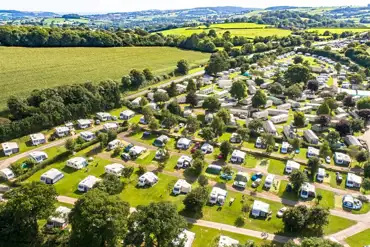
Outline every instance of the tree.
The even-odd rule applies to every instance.
[[[192,80],[190,80],[187,85],[186,90],[188,92],[195,92],[197,89],[196,83]]]
[[[208,179],[205,175],[201,175],[197,178],[199,179],[197,180],[200,186],[202,187],[206,187],[208,184]]]
[[[197,149],[192,155],[193,160],[197,159],[204,160],[204,156],[205,156],[203,152],[199,149]]]
[[[354,100],[352,95],[348,95],[344,97],[343,101],[343,105],[347,107],[348,108],[354,107],[356,104],[356,102]]]
[[[131,85],[136,88],[140,87],[145,81],[145,77],[143,73],[142,72],[135,69],[134,69],[130,71],[130,75]]]
[[[358,132],[361,131],[364,127],[364,121],[361,119],[355,118],[351,120],[350,121],[351,130],[354,132]]]
[[[308,181],[307,175],[303,172],[299,170],[294,170],[289,176],[289,180],[293,186],[293,189],[296,191],[298,191],[302,185],[303,183]]]
[[[292,139],[290,143],[292,146],[293,150],[298,150],[300,149],[301,141],[299,138],[295,138],[293,139]],[[294,153],[295,155],[295,152]]]
[[[319,205],[320,203],[320,202],[323,198],[322,194],[320,193],[319,192],[316,196],[316,198]]]
[[[76,142],[71,138],[68,138],[65,143],[65,146],[66,150],[67,150],[72,153],[74,151],[75,151],[76,146]]]
[[[367,152],[363,150],[361,151],[357,154],[356,159],[360,164],[368,160],[369,159],[369,155],[368,152]]]
[[[222,108],[217,112],[216,116],[222,120],[225,124],[229,124],[230,122],[230,110],[226,108]]]
[[[183,59],[177,62],[177,67],[176,72],[180,74],[184,75],[188,74],[189,70],[189,65],[187,61]]]
[[[169,96],[170,97],[174,97],[178,95],[179,93],[179,91],[178,90],[175,82],[171,82],[170,86],[166,89]]]
[[[111,174],[106,174],[104,177],[103,181],[96,184],[95,187],[109,194],[110,195],[115,195],[121,193],[124,187],[124,183],[122,182],[118,176]]]
[[[283,93],[284,91],[284,90],[283,86],[279,83],[276,82],[274,83],[270,86],[269,91],[272,94],[279,95]]]
[[[232,49],[234,46],[231,42],[225,42],[223,48],[224,46],[224,50],[229,53]]]
[[[312,238],[305,238],[301,241],[301,245],[296,247],[311,247],[315,246],[316,247],[320,246],[331,247],[343,247],[343,245],[339,243],[323,238],[316,238],[310,237]],[[284,247],[294,247],[296,246],[285,246],[284,244]]]
[[[250,121],[247,126],[249,128],[250,132],[250,133],[252,136],[256,136],[259,132],[259,129],[263,127],[263,124],[261,120],[259,119],[254,119]]]
[[[69,221],[71,224],[72,228],[70,240],[70,246],[94,246],[98,247],[103,246],[115,246],[120,239],[123,239],[127,231],[127,218],[129,215],[129,204],[120,200],[119,197],[114,196],[110,196],[104,191],[93,189],[88,192],[81,197],[79,199],[76,203],[69,216]]]
[[[324,226],[328,225],[330,213],[328,209],[325,209],[319,206],[315,206],[311,208],[309,212],[309,216],[306,222],[306,224],[317,231],[322,232]]]
[[[312,44],[313,43],[309,40],[306,40],[304,44],[306,46],[304,47],[310,48]]]
[[[204,164],[204,160],[200,158],[198,158],[194,160],[191,169],[192,167],[192,169],[194,176],[199,176],[201,173],[203,169]]]
[[[316,173],[317,173],[320,163],[320,162],[319,158],[315,157],[311,157],[313,158],[309,158],[308,162],[308,166],[310,169],[311,178],[314,179]]]
[[[153,118],[151,118],[149,122],[148,126],[150,130],[155,131],[159,129],[160,127],[159,121],[157,119]]]
[[[325,103],[329,106],[330,110],[330,114],[332,110],[336,110],[338,107],[338,105],[335,99],[333,98],[326,98],[325,101]]]
[[[166,126],[165,127],[165,128],[170,129],[176,125],[177,125],[178,121],[175,115],[169,112],[169,111],[165,109],[163,110],[162,111],[162,125]]]
[[[214,111],[218,111],[220,108],[221,104],[218,99],[214,96],[209,96],[211,97],[207,97],[204,101],[202,107],[207,110],[214,112]]]
[[[167,93],[166,92],[158,91],[154,93],[153,97],[155,102],[160,103],[161,103],[165,102],[169,100],[169,97]]]
[[[248,43],[244,44],[241,48],[241,53],[245,55],[253,53],[254,49],[254,47],[252,43]]]
[[[223,39],[227,41],[231,40],[231,32],[229,31],[227,31],[223,33]]]
[[[178,237],[181,232],[187,227],[187,222],[183,217],[179,215],[175,206],[168,202],[160,202],[158,203],[151,203],[147,206],[138,206],[137,211],[132,213],[129,218],[128,225],[128,230],[129,230],[125,239],[125,246],[129,245],[136,246],[168,246],[175,240],[179,240]]]
[[[325,102],[321,104],[317,110],[317,115],[329,115],[330,113],[330,109],[326,102]]]
[[[242,141],[241,146],[243,142],[246,141],[246,143],[249,139],[249,132],[250,132],[248,128],[239,128],[237,131],[237,133],[240,137]]]
[[[365,97],[361,98],[361,99],[357,101],[357,109],[359,110],[366,109],[370,109],[370,97]]]
[[[123,76],[121,80],[121,83],[124,90],[126,90],[130,88],[131,86],[131,80],[130,76]]]
[[[46,219],[54,213],[57,194],[54,186],[50,186],[39,182],[30,182],[14,188],[6,194],[8,200],[6,204],[1,205],[0,210],[0,220],[1,224],[0,231],[0,241],[3,246],[40,246],[42,241],[39,230],[38,220]]]
[[[148,105],[149,102],[148,101],[145,97],[142,97],[140,100],[139,104],[142,108]]]
[[[212,128],[210,127],[204,127],[206,128],[202,128],[202,134],[201,134],[204,140],[206,140],[208,142],[214,139],[215,137],[215,135]]]
[[[222,135],[225,129],[225,125],[222,119],[217,116],[215,116],[212,121],[211,124],[211,128],[212,128],[214,133],[216,136],[217,137]]]
[[[173,114],[178,115],[182,115],[182,111],[180,106],[177,101],[178,100],[172,100],[167,106],[167,110],[168,110]]]
[[[186,103],[190,104],[193,108],[194,107],[198,105],[198,99],[195,93],[196,92],[191,91],[187,94],[186,99]]]
[[[335,69],[337,72],[338,75],[341,71],[342,67],[340,63],[336,63],[335,68]]]
[[[295,56],[293,59],[294,64],[299,64],[303,63],[303,57],[301,56]]]
[[[320,157],[325,158],[328,156],[331,156],[332,152],[331,151],[330,146],[328,142],[329,141],[324,141],[324,142],[320,147]]]
[[[305,206],[299,206],[291,208],[290,208],[283,214],[283,218],[282,219],[286,230],[292,232],[298,232],[302,230],[305,226],[306,221],[308,216],[305,214],[305,210],[301,210],[303,209],[301,208]]]
[[[230,91],[231,96],[239,100],[243,99],[246,95],[246,84],[242,81],[237,81],[232,84]]]
[[[267,101],[267,98],[265,94],[262,90],[257,90],[255,94],[252,98],[252,106],[256,108],[258,108],[265,105]]]
[[[309,80],[307,84],[307,89],[308,89],[314,92],[318,91],[319,87],[319,82],[316,80]]]
[[[320,124],[321,127],[324,128],[322,127],[326,127],[328,126],[330,122],[330,118],[329,115],[320,115],[318,119],[317,118],[317,123]]]
[[[107,134],[108,138],[108,142],[112,141],[116,139],[117,139],[117,132],[114,130],[108,130]]]
[[[285,94],[285,95],[292,99],[297,99],[295,98],[301,97],[302,93],[302,89],[296,84],[290,86],[286,89]]]
[[[256,85],[259,86],[260,86],[265,83],[264,79],[259,77],[258,76],[255,80]]]
[[[227,160],[228,155],[231,153],[232,149],[232,148],[231,144],[227,141],[223,141],[220,146],[220,151],[222,155],[224,160]]]
[[[142,109],[142,113],[147,124],[148,123],[149,123],[152,117],[153,118],[154,116],[153,109],[148,105],[146,106]]]
[[[273,135],[271,134],[264,134],[263,138],[265,141],[265,142],[267,149],[268,152],[272,152],[273,149],[275,145],[275,139]]]
[[[147,81],[152,81],[154,78],[154,76],[151,70],[147,68],[143,70],[143,72],[144,76]]]
[[[205,69],[206,73],[210,75],[213,75],[219,72],[225,71],[225,70],[229,69],[230,64],[229,63],[229,58],[228,54],[224,51],[220,51],[216,53],[214,53],[212,54],[209,62]]]
[[[361,186],[365,191],[369,191],[370,189],[370,179],[369,178],[365,178],[362,183]]]
[[[357,85],[362,84],[363,80],[362,76],[361,75],[356,73],[357,74],[353,74],[349,76],[349,79],[351,83]]]
[[[336,131],[338,131],[342,137],[343,136],[350,134],[351,130],[351,129],[350,125],[348,121],[343,119],[344,120],[341,120],[337,123],[335,127]]]
[[[297,127],[304,127],[305,125],[305,114],[302,112],[296,112],[298,111],[294,112],[294,125]]]
[[[340,134],[338,132],[334,131],[330,131],[326,137],[326,139],[329,143],[332,146],[337,143],[340,139]]]
[[[108,145],[109,140],[108,142],[108,134],[104,133],[99,133],[98,136],[97,136],[100,143],[100,145],[103,149],[104,148]]]
[[[285,73],[286,85],[287,86],[289,86],[296,83],[302,82],[307,83],[307,82],[310,78],[310,72],[308,68],[304,66],[300,65],[291,65]]]
[[[211,37],[216,38],[217,36],[217,34],[215,30],[214,29],[210,29],[212,30],[209,30],[208,36]]]
[[[188,212],[196,213],[198,214],[202,212],[202,210],[203,206],[207,203],[208,199],[208,193],[207,189],[203,186],[201,187],[196,188],[189,193],[188,194],[183,201],[185,208],[184,210]]]
[[[194,133],[198,130],[200,126],[200,122],[198,121],[196,117],[189,116],[187,119],[186,125],[186,129],[189,133],[193,134]]]

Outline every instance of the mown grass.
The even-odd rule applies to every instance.
[[[328,32],[340,34],[344,32],[349,31],[356,33],[366,32],[370,31],[370,28],[311,28],[313,29],[309,29],[306,31],[313,32],[317,31],[319,35],[321,35],[326,31],[330,31]]]
[[[351,246],[351,247],[366,246],[370,244],[370,229],[368,229],[345,239],[345,242]]]
[[[0,92],[0,108],[4,108],[8,97],[12,95],[20,96],[24,96],[34,89],[48,88],[67,84],[78,83],[83,83],[87,81],[98,82],[102,80],[111,79],[119,80],[131,70],[135,68],[141,70],[145,68],[150,68],[156,76],[175,70],[177,61],[181,59],[186,59],[192,67],[193,66],[205,63],[209,58],[209,54],[166,47],[132,47],[110,48],[34,48],[0,47],[1,58],[0,67],[0,85],[2,89]]]

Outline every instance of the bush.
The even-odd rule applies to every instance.
[[[243,227],[245,224],[245,220],[243,216],[238,216],[236,220],[235,221],[235,226],[238,227]]]

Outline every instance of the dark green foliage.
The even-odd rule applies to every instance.
[[[185,206],[185,211],[190,212],[196,213],[200,213],[202,210],[202,208],[206,203],[208,199],[208,192],[206,188],[204,187],[199,187],[197,188],[196,188],[189,193],[183,201],[183,203]]]
[[[121,193],[124,187],[124,183],[122,182],[118,176],[111,174],[106,174],[104,177],[103,181],[97,183],[95,187],[109,194],[110,195],[115,195]]]

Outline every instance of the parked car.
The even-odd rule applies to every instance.
[[[147,131],[145,131],[142,136],[142,140],[143,139],[150,137],[151,133]]]
[[[342,183],[343,178],[341,174],[338,172],[336,172],[336,180],[338,184]]]
[[[256,188],[261,184],[262,180],[261,178],[257,178],[252,184],[252,188]]]
[[[279,218],[282,218],[284,214],[287,210],[289,208],[286,207],[281,208],[277,213],[277,217]]]
[[[327,156],[325,159],[326,163],[330,164],[331,163],[331,159],[330,156]]]
[[[125,147],[124,152],[128,153],[133,146],[134,148],[134,145],[130,143],[131,144],[129,144]]]
[[[221,154],[220,153],[217,157],[217,159],[223,159],[223,155]]]
[[[131,158],[129,154],[127,153],[122,153],[121,158],[126,161],[130,160]]]
[[[259,179],[263,177],[263,174],[260,172],[259,172],[255,174],[251,177],[252,182],[253,181],[257,181],[255,180]]]
[[[226,181],[232,180],[233,176],[233,174],[223,173],[219,176],[223,179],[226,180],[228,180]]]
[[[239,181],[234,181],[233,186],[239,188],[245,189],[247,184],[245,183],[247,182]]]

